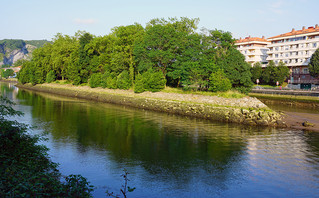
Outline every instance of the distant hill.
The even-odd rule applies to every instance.
[[[30,59],[32,53],[34,49],[41,47],[46,43],[50,42],[46,40],[30,40],[26,41],[19,39],[3,39],[5,40],[0,40],[0,66],[6,65],[7,66],[11,66],[16,62],[19,60],[24,59]]]

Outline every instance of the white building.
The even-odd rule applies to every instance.
[[[315,27],[310,27],[306,28],[304,27],[300,30],[296,30],[294,29],[290,32],[275,36],[267,39],[272,43],[267,46],[269,48],[267,61],[274,61],[276,65],[281,61],[285,63],[289,67],[292,74],[291,77],[290,82],[294,84],[308,84],[311,88],[311,84],[315,84],[319,83],[318,79],[312,78],[309,74],[308,66],[310,59],[312,55],[319,46],[319,28],[317,24]]]
[[[240,38],[240,39],[236,41],[235,46],[236,44],[237,48],[245,57],[246,62],[251,63],[252,65],[257,62],[259,62],[264,65],[265,67],[268,62],[267,61],[267,51],[269,50],[266,46],[271,43],[268,41],[263,37],[262,38],[256,37],[250,37],[250,36],[243,39]]]

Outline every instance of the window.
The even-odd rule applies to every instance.
[[[287,58],[289,55],[289,53],[284,54],[286,55]]]
[[[275,64],[278,64],[278,60],[277,61],[276,59]]]
[[[313,43],[313,47],[316,48],[317,47],[317,43]]]
[[[275,54],[275,58],[278,58],[278,54]]]
[[[304,74],[308,74],[309,73],[308,68],[304,68],[303,71]]]

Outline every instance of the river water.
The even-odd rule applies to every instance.
[[[292,130],[245,126],[184,117],[108,104],[32,92],[16,88],[13,84],[0,83],[1,93],[14,100],[17,104],[15,108],[25,113],[23,118],[15,118],[21,122],[36,126],[30,133],[37,134],[47,132],[48,141],[42,142],[50,149],[49,153],[53,161],[60,164],[59,168],[63,175],[80,174],[86,177],[96,188],[94,192],[94,197],[103,197],[106,190],[118,193],[125,180],[121,177],[124,167],[129,173],[129,187],[137,187],[134,192],[128,193],[128,197],[257,197],[319,197],[319,133],[307,132]]]

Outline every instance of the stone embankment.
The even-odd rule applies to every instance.
[[[20,83],[17,87],[25,89],[56,94],[73,97],[129,106],[144,109],[170,113],[219,121],[228,122],[241,123],[251,125],[278,126],[285,126],[285,124],[282,120],[282,116],[278,113],[270,109],[256,98],[246,97],[238,99],[232,98],[223,98],[215,96],[208,96],[188,94],[182,94],[158,92],[156,93],[146,92],[137,94],[129,90],[117,90],[68,85],[52,84],[41,84],[33,86],[29,84],[21,85]]]

